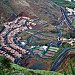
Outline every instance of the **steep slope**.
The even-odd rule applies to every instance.
[[[37,16],[42,19],[48,22],[49,23],[53,23],[55,20],[57,22],[58,19],[61,15],[60,11],[60,7],[54,3],[50,0],[8,0],[8,1],[10,5],[18,15],[19,13],[23,12],[28,13],[33,16]]]
[[[75,1],[62,0],[51,0],[54,2],[59,5],[64,7],[75,8]]]
[[[3,17],[5,21],[6,20],[8,19],[6,18],[9,18],[11,14],[16,13],[18,15],[20,12],[21,14],[20,15],[31,17],[33,16],[34,18],[35,16],[40,18],[41,19],[42,19],[39,24],[42,22],[43,23],[48,23],[48,27],[46,28],[47,27],[43,27],[47,30],[50,30],[50,28],[53,30],[50,24],[54,25],[58,25],[58,20],[60,20],[61,16],[60,7],[54,3],[50,0],[0,0],[0,19],[2,17],[1,21],[3,21]]]
[[[12,8],[11,7],[8,2],[8,0],[0,0],[0,18],[1,16],[7,18],[13,13],[14,13]]]
[[[4,28],[2,24],[3,23],[6,21],[7,21],[7,20],[10,16],[13,12],[14,14],[13,10],[9,5],[8,0],[0,0],[0,33],[3,28]]]

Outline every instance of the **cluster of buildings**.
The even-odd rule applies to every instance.
[[[0,51],[0,55],[4,56],[8,58],[13,62],[14,62],[16,58],[18,58],[22,57],[23,54],[30,54],[30,52],[25,49],[22,48],[15,43],[14,39],[16,39],[13,37],[17,34],[19,33],[17,32],[21,32],[27,30],[28,28],[31,29],[33,28],[31,27],[36,25],[36,24],[32,22],[27,22],[31,20],[30,18],[26,17],[19,17],[14,20],[13,21],[4,23],[4,25],[6,28],[0,35],[1,39],[1,43],[2,49]],[[24,42],[21,42],[23,46],[24,44],[25,46]],[[20,39],[16,40],[18,39],[15,40],[18,41]]]
[[[75,39],[69,38],[71,39],[63,38],[63,37],[59,39],[63,42],[66,42],[72,45],[72,47],[75,43]]]
[[[75,15],[75,8],[73,9],[66,7],[66,9],[68,14],[66,15]]]

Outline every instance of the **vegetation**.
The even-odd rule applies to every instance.
[[[7,58],[0,56],[0,75],[5,75],[5,72],[10,70],[11,68],[10,60]]]
[[[51,0],[54,2],[59,5],[64,7],[75,8],[75,2],[74,1],[68,2],[70,1],[60,0]]]
[[[63,35],[63,37],[68,39],[71,38],[75,38],[75,32],[73,31],[71,31]]]
[[[63,74],[55,72],[48,71],[42,70],[35,70],[27,69],[18,65],[11,63],[9,59],[4,57],[0,56],[0,75],[63,75]]]
[[[42,70],[32,70],[24,68],[14,64],[15,65],[12,65],[14,68],[26,74],[23,75],[64,75],[59,73],[53,72]]]
[[[71,47],[71,45],[69,43],[65,42],[63,42],[61,46],[63,48]]]
[[[71,65],[73,64],[70,64],[70,68],[71,68],[72,75],[75,75],[75,68]],[[63,67],[64,75],[69,75],[64,68]]]

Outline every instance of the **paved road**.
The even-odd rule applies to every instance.
[[[65,59],[66,58],[66,54],[70,51],[75,50],[75,48],[64,48],[62,51],[62,52],[57,58],[52,65],[51,71],[55,71],[61,64]]]
[[[75,48],[66,48],[64,49],[63,49],[61,54],[57,57],[52,66],[51,71],[55,71],[61,64],[65,59],[66,55],[66,53],[67,53],[72,50],[75,50]],[[64,18],[64,21],[65,19],[67,23],[70,28],[75,30],[75,29],[70,20],[69,20],[66,12],[65,9],[61,8],[61,12]],[[57,31],[61,32],[60,29]],[[58,34],[61,35],[61,34],[62,33]]]
[[[64,18],[64,21],[65,19],[67,23],[70,28],[75,30],[75,29],[72,23],[69,19],[66,11],[64,8],[61,8],[61,12]]]
[[[53,63],[51,70],[53,70],[53,71],[56,70],[64,60],[65,59],[65,56],[64,57],[65,53],[66,53],[71,50],[71,48],[67,48],[63,50],[63,52],[58,56],[54,63]],[[63,19],[65,19],[70,28],[75,29],[71,22],[68,18],[65,10],[61,8],[61,12],[63,15],[64,18]],[[4,39],[5,41],[4,41],[5,43],[9,48],[12,48],[13,50],[17,50],[15,49],[12,46],[11,47],[7,40],[6,40],[8,38],[8,33],[6,33],[6,35]],[[63,22],[63,20],[60,23],[56,28],[59,33],[58,33],[58,35],[60,37],[62,36],[62,31],[60,30],[60,27],[62,25]],[[26,26],[28,30],[29,28],[27,24],[30,21],[28,19],[25,19],[26,20],[23,26]],[[20,46],[19,43],[15,41],[16,39],[13,38],[13,42],[14,42],[14,44],[16,44],[16,46],[14,45],[16,47],[16,46]],[[15,24],[18,24],[20,20],[21,21],[23,18],[18,19]],[[27,47],[25,50],[27,49],[27,51],[30,51]],[[39,39],[38,37],[35,36],[35,35],[33,35],[36,38]],[[10,54],[11,52],[7,54]],[[12,29],[11,31],[13,31]],[[12,54],[11,56],[13,56]],[[33,53],[31,52],[33,54]],[[19,28],[20,29],[20,28]],[[10,33],[10,32],[9,32]],[[9,34],[10,35],[10,34]],[[62,58],[62,59],[61,58]],[[60,60],[61,59],[61,60]],[[18,62],[18,61],[17,62]]]
[[[61,31],[59,26],[56,26],[56,30],[58,31],[58,37],[62,37],[62,29]]]

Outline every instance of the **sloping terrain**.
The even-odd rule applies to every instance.
[[[0,56],[0,65],[1,63],[0,68],[1,66],[0,71],[0,75],[63,75],[63,74],[56,72],[49,71],[43,70],[33,70],[25,68],[15,64],[11,63],[7,58]],[[5,69],[5,65],[7,66],[8,65],[9,66],[10,64],[10,67],[6,67]],[[6,62],[2,62],[5,61],[6,60]],[[4,68],[2,66],[3,64]],[[4,63],[5,63],[6,64],[4,64]],[[4,69],[1,69],[2,68]]]
[[[0,18],[1,16],[7,19],[7,17],[8,19],[10,15],[14,13],[12,8],[11,7],[8,2],[8,0],[0,0]]]
[[[75,1],[72,0],[71,2],[67,0],[51,0],[54,2],[59,5],[64,7],[75,8]]]
[[[54,3],[50,0],[8,0],[9,4],[14,10],[17,14],[21,13],[22,12],[28,13],[33,16],[37,16],[42,19],[50,23],[54,23],[52,22],[56,21],[56,23],[58,19],[61,15],[60,11],[60,7]]]
[[[6,22],[7,20],[10,16],[10,15],[14,13],[13,10],[9,5],[8,1],[6,0],[0,0],[0,33],[4,27],[3,27],[2,23]]]
[[[58,20],[60,19],[61,15],[60,11],[60,7],[54,3],[50,0],[0,0],[0,20],[2,23],[8,20],[8,19],[12,14],[16,14],[17,15],[21,13],[24,17],[25,16],[32,17],[30,16],[36,17],[34,16],[38,17],[44,21],[40,21],[41,24],[41,22],[44,23],[44,22],[49,24],[51,26],[50,24],[55,25],[53,24],[58,25]],[[0,27],[1,26],[3,25],[0,25]],[[1,27],[0,28],[1,30]]]

